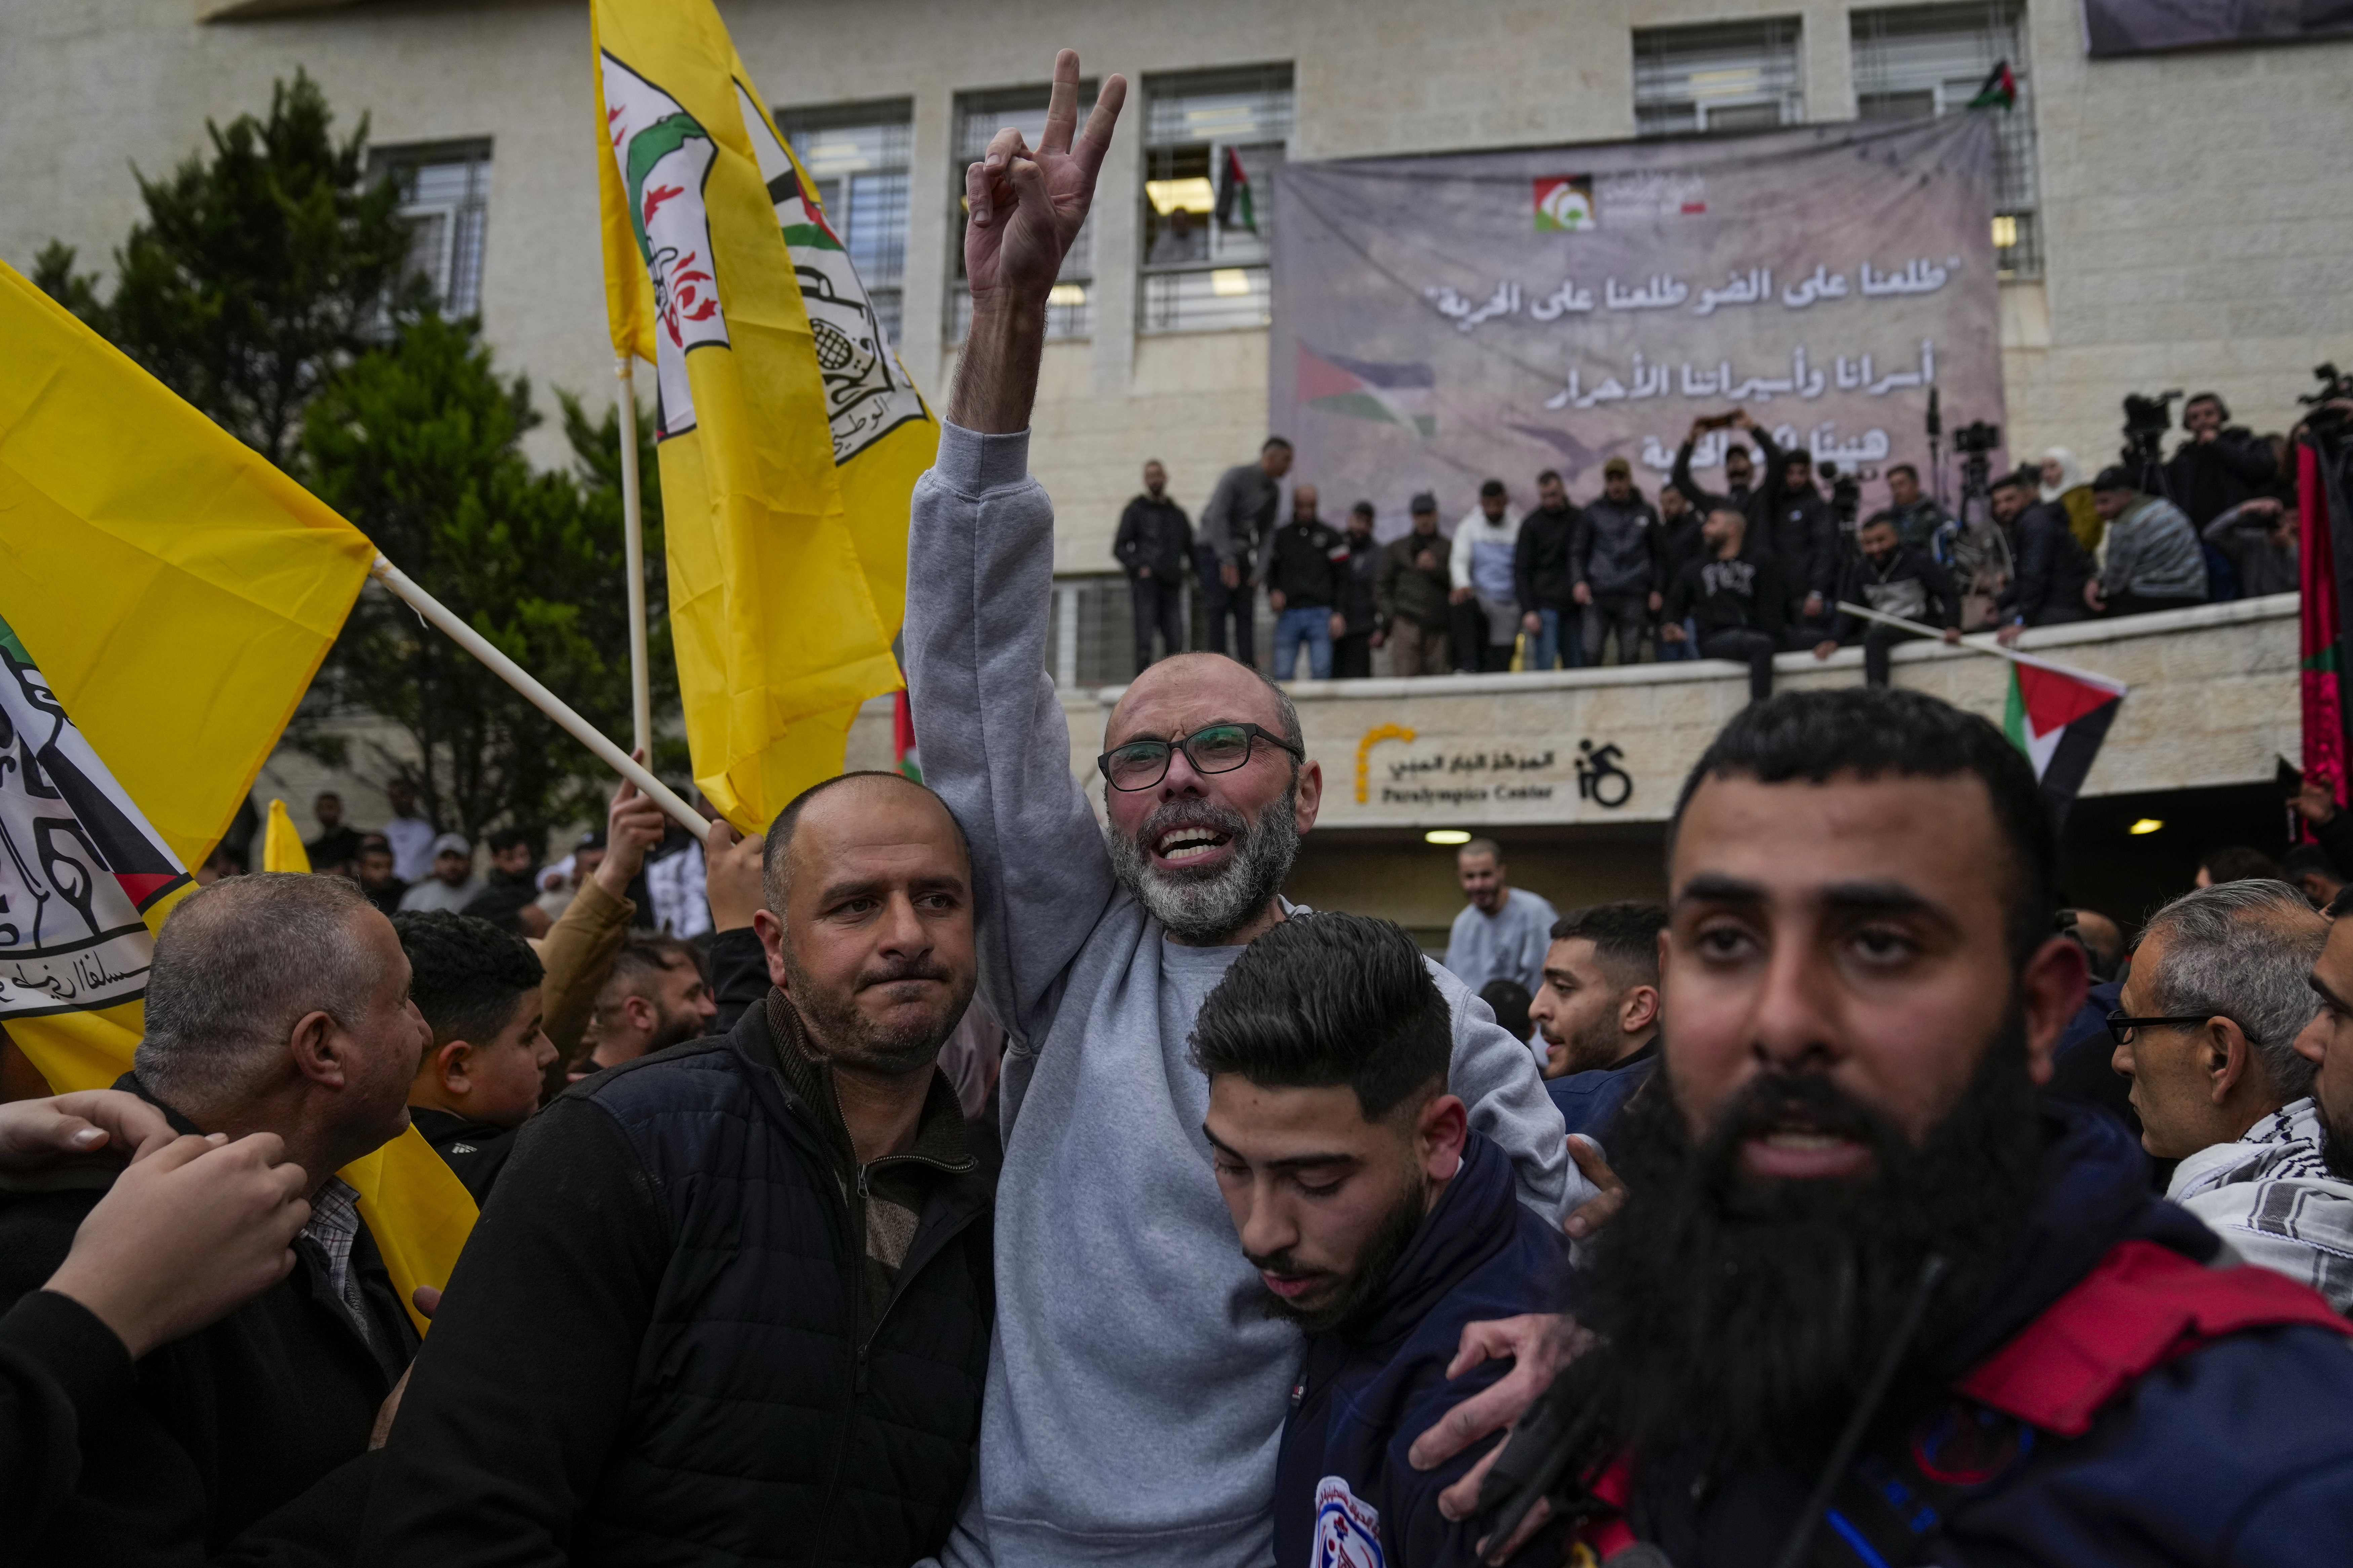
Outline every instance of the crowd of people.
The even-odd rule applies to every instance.
[[[2353,909],[2218,858],[2126,949],[2114,921],[2057,906],[2055,836],[2031,766],[1994,725],[1920,693],[1873,688],[1782,693],[1732,719],[1685,779],[1668,838],[1665,902],[1552,910],[1484,840],[1461,849],[1466,909],[1440,964],[1389,921],[1293,903],[1282,891],[1324,788],[1283,688],[1242,659],[1189,652],[1143,671],[1105,721],[1098,822],[1044,660],[1054,512],[1027,458],[1049,290],[1088,209],[1126,88],[1113,75],[1081,131],[1078,57],[1063,52],[1040,144],[1004,129],[967,175],[972,322],[932,469],[915,489],[905,658],[926,773],[849,773],[807,789],[757,836],[710,828],[707,944],[638,931],[631,887],[664,824],[624,783],[596,860],[537,947],[513,918],[396,907],[339,874],[221,876],[181,901],[156,939],[134,1068],[112,1089],[0,1106],[0,1503],[14,1561],[121,1563],[1251,1564],[2337,1563],[2353,1472]],[[346,1170],[416,1123],[480,1203],[455,1273],[403,1303]]]
[[[1891,647],[1923,634],[1840,610],[1852,603],[1957,639],[1963,631],[1995,630],[2010,642],[2024,629],[2295,590],[2298,584],[2295,500],[2287,438],[2231,426],[2222,399],[2208,392],[2188,401],[2179,450],[2144,472],[2112,465],[2085,480],[2072,452],[2053,447],[2036,464],[1989,478],[1982,519],[1957,518],[1926,493],[1917,464],[1899,461],[1884,470],[1887,504],[1865,514],[1824,488],[1808,452],[1784,448],[1742,409],[1695,421],[1655,500],[1638,489],[1627,458],[1607,458],[1599,492],[1578,503],[1556,469],[1535,475],[1533,506],[1522,510],[1504,479],[1489,478],[1447,533],[1433,492],[1412,496],[1404,534],[1381,542],[1375,502],[1356,500],[1339,529],[1323,521],[1319,489],[1303,479],[1283,490],[1295,449],[1279,435],[1219,479],[1195,530],[1155,459],[1121,518],[1113,548],[1131,583],[1136,670],[1188,645],[1184,594],[1188,579],[1199,592],[1206,648],[1257,663],[1254,596],[1262,590],[1275,623],[1270,670],[1280,679],[1297,679],[1303,649],[1312,679],[1533,670],[1710,657],[1748,664],[1755,694],[1768,693],[1775,654],[1860,646],[1869,684],[1886,684]],[[1705,489],[1693,476],[1694,447],[1712,430],[1725,437],[1722,490]]]

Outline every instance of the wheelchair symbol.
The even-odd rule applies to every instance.
[[[1576,769],[1580,799],[1588,799],[1607,809],[1616,809],[1627,803],[1633,790],[1633,779],[1616,764],[1622,753],[1614,742],[1596,748],[1590,740],[1579,742],[1580,755]]]

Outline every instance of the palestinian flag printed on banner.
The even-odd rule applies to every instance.
[[[2082,786],[2126,689],[2122,683],[2080,672],[2067,672],[2045,666],[2012,662],[2004,726],[2009,738],[2031,762],[2057,824],[2062,824]]]
[[[1225,227],[1245,229],[1255,235],[1258,231],[1252,188],[1236,149],[1227,145],[1222,151],[1214,215],[1219,225]]]
[[[1318,353],[1302,342],[1297,349],[1297,395],[1302,403],[1324,412],[1398,426],[1426,438],[1436,434],[1436,421],[1428,405],[1435,385],[1434,371],[1428,363],[1388,363],[1360,361],[1332,353]]]
[[[190,878],[73,722],[15,632],[0,622],[0,746],[13,754],[0,772],[0,952],[7,966],[0,980],[0,1020],[103,1008],[142,996],[153,942],[143,913]]]

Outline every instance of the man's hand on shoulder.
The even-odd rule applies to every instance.
[[[1417,1470],[1434,1469],[1484,1437],[1514,1426],[1552,1384],[1561,1368],[1589,1346],[1594,1337],[1566,1315],[1531,1314],[1466,1325],[1457,1354],[1445,1372],[1451,1381],[1490,1359],[1509,1356],[1515,1364],[1504,1378],[1456,1405],[1413,1441],[1408,1458]],[[1474,1514],[1481,1486],[1505,1444],[1499,1443],[1461,1479],[1440,1495],[1440,1510],[1448,1520],[1461,1521]],[[1482,1554],[1491,1559],[1507,1558],[1547,1521],[1547,1508],[1533,1509],[1511,1541],[1492,1551],[1482,1542]]]

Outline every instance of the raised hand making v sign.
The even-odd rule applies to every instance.
[[[1126,79],[1115,74],[1105,79],[1084,131],[1078,132],[1079,56],[1067,48],[1057,56],[1047,121],[1038,148],[1028,147],[1018,129],[1006,126],[992,139],[982,161],[967,167],[965,185],[969,216],[964,244],[974,316],[947,411],[951,423],[983,434],[1006,434],[1026,428],[1034,397],[1047,301],[1064,257],[1091,209],[1096,180],[1126,94]]]

